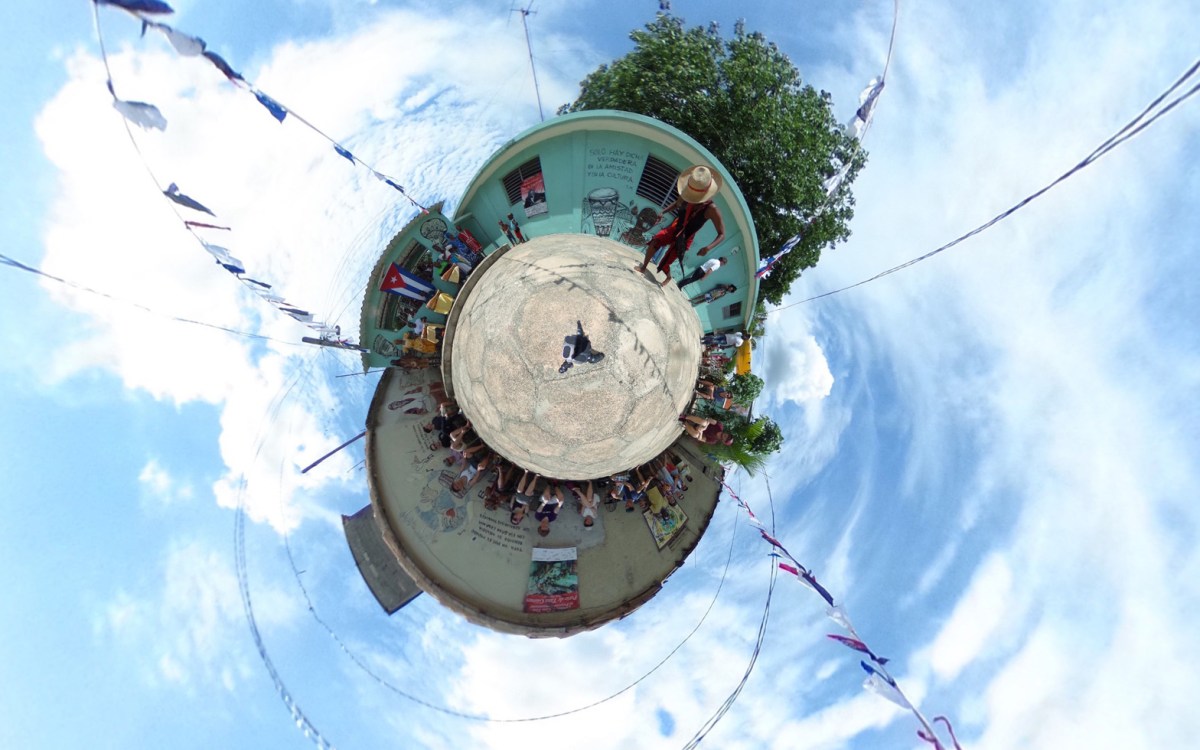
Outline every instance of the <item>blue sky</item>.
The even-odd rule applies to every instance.
[[[247,569],[259,627],[279,674],[313,724],[337,747],[681,747],[734,687],[750,653],[771,562],[727,502],[700,548],[659,597],[626,621],[562,642],[530,642],[470,627],[426,598],[387,619],[361,583],[340,532],[340,517],[367,502],[358,454],[349,451],[303,477],[298,469],[360,429],[374,380],[352,376],[354,359],[291,345],[307,332],[234,285],[180,229],[140,167],[105,92],[86,1],[69,12],[19,0],[0,11],[12,33],[3,53],[5,254],[164,314],[159,317],[0,268],[3,403],[0,418],[7,522],[0,525],[0,569],[7,571],[0,625],[0,741],[5,747],[306,747],[255,651],[237,588],[233,509],[245,504]],[[1191,280],[1200,232],[1200,109],[1190,100],[1144,133],[985,235],[903,272],[826,300],[777,312],[757,360],[770,385],[761,405],[783,425],[789,442],[768,468],[781,537],[836,595],[927,714],[948,714],[969,748],[1189,746],[1200,727],[1189,700],[1200,688],[1193,621],[1200,613],[1198,297]],[[867,140],[870,160],[857,183],[853,236],[794,287],[795,299],[841,287],[927,251],[989,218],[1065,170],[1137,112],[1194,61],[1200,9],[1185,0],[904,5],[889,82]],[[427,200],[454,199],[493,149],[537,119],[522,30],[507,4],[188,0],[172,23],[206,40],[248,77]],[[160,105],[169,127],[138,138],[156,172],[212,206],[235,230],[228,244],[254,273],[329,320],[353,328],[366,269],[409,210],[295,123],[277,124],[249,97],[112,11],[102,13],[120,95]],[[781,579],[762,656],[742,697],[705,743],[716,747],[839,748],[918,747],[911,718],[864,690],[855,658],[822,637],[835,629],[810,591]],[[743,11],[849,119],[859,90],[882,67],[892,5],[774,2]],[[585,72],[627,49],[627,31],[652,17],[656,2],[537,4],[531,27],[547,111],[570,99]],[[466,722],[423,708],[396,691],[469,713],[515,718],[587,705],[641,677],[709,608],[734,533],[730,577],[702,627],[665,667],[619,699],[564,719],[518,724]],[[694,24],[716,19],[729,31],[737,15],[722,4],[675,2],[675,11]],[[346,648],[392,687],[363,672],[309,614],[298,580]],[[736,485],[761,516],[769,508],[765,483],[741,477]],[[263,343],[168,319],[188,317],[278,339]]]

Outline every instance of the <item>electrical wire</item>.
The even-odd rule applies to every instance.
[[[258,334],[238,330],[215,324],[161,312],[145,305],[110,294],[46,272],[36,267],[25,264],[6,255],[0,253],[0,264],[34,274],[74,289],[127,305],[139,310],[173,321],[209,328],[252,339],[268,341],[289,346],[304,346],[298,342],[282,340]]]
[[[1156,110],[1148,119],[1142,120],[1200,69],[1199,58],[1172,85],[1156,98],[1134,118],[1098,146],[1082,160],[1052,181],[986,222],[929,252],[855,283],[792,303],[771,309],[769,314],[844,292],[866,284],[907,268],[953,247],[1003,221],[1069,178],[1075,175],[1141,132],[1184,101],[1200,91],[1200,82]]]
[[[768,589],[756,637],[755,644],[745,670],[740,680],[723,702],[684,746],[684,750],[691,750],[699,745],[731,709],[750,678],[762,649],[766,634],[770,611],[778,570],[774,557],[772,557]],[[774,534],[776,521],[773,499],[771,495],[768,480],[767,487],[770,505],[772,533]]]
[[[647,679],[668,662],[691,638],[700,628],[714,608],[726,580],[733,554],[738,516],[734,516],[732,525],[729,548],[722,574],[712,598],[703,614],[686,636],[657,663],[642,675],[619,690],[602,698],[587,704],[558,712],[525,717],[496,717],[459,711],[444,705],[434,703],[395,686],[376,672],[348,647],[337,633],[316,610],[308,590],[303,581],[291,547],[290,538],[286,531],[283,535],[284,545],[291,569],[304,598],[308,610],[314,619],[327,633],[339,648],[352,662],[384,688],[407,700],[439,713],[466,720],[493,723],[526,723],[558,718],[585,711],[611,701],[629,691]]]

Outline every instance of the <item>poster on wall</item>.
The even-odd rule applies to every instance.
[[[521,184],[521,194],[526,218],[547,213],[548,210],[543,176],[540,172],[524,179]]]
[[[543,613],[575,609],[579,607],[577,560],[577,549],[573,547],[569,548],[536,548],[532,548],[532,559],[527,590],[524,603],[524,611],[528,613]]]

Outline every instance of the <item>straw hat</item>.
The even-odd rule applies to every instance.
[[[677,190],[681,198],[687,203],[702,203],[711,199],[720,190],[722,185],[720,176],[712,172],[707,166],[697,165],[684,170],[677,179]]]

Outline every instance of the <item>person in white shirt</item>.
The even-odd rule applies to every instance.
[[[694,283],[702,280],[727,263],[727,258],[721,257],[707,261],[679,281],[678,285],[681,289],[688,284]]]
[[[744,340],[743,334],[737,331],[733,332],[721,334],[707,334],[701,337],[702,346],[714,348],[735,348],[741,346]]]

